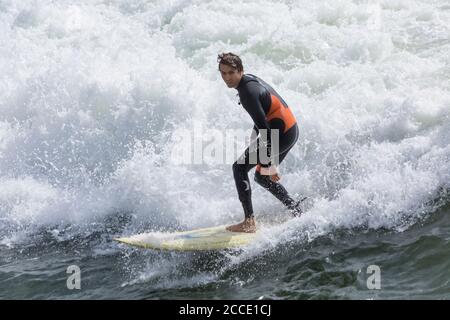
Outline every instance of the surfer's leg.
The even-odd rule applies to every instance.
[[[244,210],[245,218],[253,217],[253,209],[251,197],[251,188],[248,173],[256,164],[251,164],[253,157],[249,147],[245,151],[243,155],[233,164],[232,168],[236,186],[238,193],[239,199],[241,202]]]
[[[289,194],[282,184],[278,182],[273,182],[270,178],[270,176],[262,175],[259,170],[259,165],[255,173],[254,179],[257,183],[270,192],[278,199],[287,207],[288,207],[295,216],[301,214],[300,203],[301,201],[296,202]],[[296,125],[293,129],[292,138],[287,137],[284,139],[280,139],[280,153],[278,159],[278,164],[280,164],[284,159],[297,140],[298,134],[298,129]]]
[[[257,170],[254,177],[257,183],[269,191],[287,207],[287,208],[291,210],[294,215],[298,215],[301,214],[301,210],[299,206],[301,201],[296,202],[289,194],[282,184],[278,182],[273,182],[270,177],[265,175],[261,175]]]
[[[254,179],[257,183],[270,192],[278,199],[287,207],[291,210],[293,210],[294,215],[297,213],[299,214],[296,209],[297,202],[292,198],[282,184],[278,182],[273,182],[270,178],[270,176],[260,174],[259,169],[255,173]],[[280,164],[284,157],[281,153],[280,155]]]

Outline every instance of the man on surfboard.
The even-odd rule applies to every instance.
[[[251,144],[233,165],[233,173],[239,198],[243,207],[245,218],[243,222],[227,227],[227,230],[234,232],[256,232],[256,226],[252,204],[250,183],[247,173],[256,165],[256,170],[254,178],[256,182],[269,191],[286,206],[296,216],[301,214],[300,203],[293,200],[283,186],[279,183],[280,177],[277,167],[297,141],[299,133],[296,119],[288,105],[272,87],[256,76],[244,73],[242,62],[238,55],[231,53],[223,53],[218,56],[219,70],[224,81],[228,87],[236,89],[243,107],[250,115],[254,123],[254,132],[259,136],[255,142]],[[272,155],[272,150],[276,150]]]

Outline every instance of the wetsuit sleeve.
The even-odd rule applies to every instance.
[[[261,103],[259,92],[258,83],[247,83],[248,89],[247,94],[241,97],[241,102],[244,108],[250,115],[254,123],[257,132],[262,129],[266,129],[267,135],[267,154],[270,159],[271,145],[271,133],[269,124],[267,121],[264,110]],[[260,164],[264,167],[270,166],[270,161],[269,164]]]

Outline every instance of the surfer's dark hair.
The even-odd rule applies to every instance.
[[[229,52],[227,53],[222,53],[218,55],[217,61],[219,64],[219,72],[220,70],[220,64],[223,64],[231,67],[235,69],[239,72],[243,71],[243,67],[242,62],[239,56],[233,53]]]

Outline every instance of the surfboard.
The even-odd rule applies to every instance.
[[[134,235],[127,237],[115,238],[114,240],[124,244],[147,249],[172,250],[183,251],[214,250],[229,249],[244,246],[249,243],[259,235],[258,231],[255,233],[231,232],[226,230],[226,225],[192,230],[191,231],[169,232],[151,232]]]

